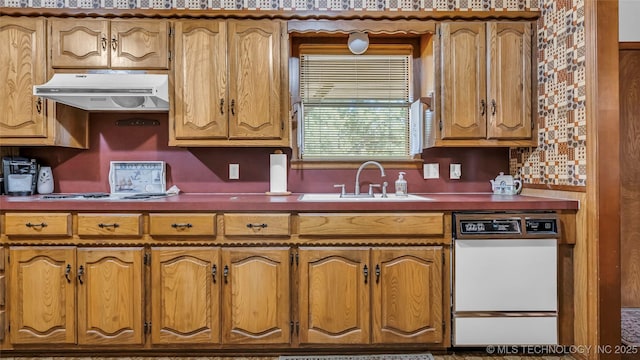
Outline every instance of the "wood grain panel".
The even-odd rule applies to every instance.
[[[444,234],[444,213],[424,213],[420,214],[410,213],[378,213],[374,214],[352,213],[301,213],[299,217],[299,235],[317,235],[321,236],[338,235],[438,235]]]
[[[5,234],[9,236],[70,236],[72,229],[71,213],[5,213]]]
[[[168,37],[169,27],[169,22],[165,20],[144,20],[136,19],[135,21],[127,20],[111,20],[110,26],[111,38],[111,68],[116,69],[126,69],[130,68],[149,69],[168,69],[169,55],[168,49],[169,43]]]
[[[489,69],[487,97],[487,112],[488,116],[487,137],[491,139],[531,139],[531,107],[531,23],[499,23],[493,22],[488,24],[488,33]]]
[[[223,296],[222,314],[223,322],[222,342],[226,344],[290,344],[290,288],[289,281],[290,277],[289,248],[274,247],[274,248],[222,249],[223,278],[222,288]]]
[[[153,247],[152,252],[151,274],[152,278],[151,294],[152,304],[152,332],[151,339],[154,344],[199,343],[218,343],[220,339],[220,281],[222,273],[219,262],[219,252],[218,248],[190,247]]]
[[[267,236],[274,235],[287,236],[291,234],[290,227],[290,214],[264,213],[265,214],[224,214],[224,231],[225,235],[234,236]]]
[[[142,262],[143,252],[142,248],[82,248],[77,250],[78,272],[78,343],[83,344],[142,344],[143,338],[143,300],[142,291],[143,267]]]
[[[301,344],[323,344],[327,343],[336,344],[366,344],[370,342],[370,277],[369,250],[365,248],[299,248],[299,308],[300,330],[299,340]]]
[[[74,344],[76,337],[76,305],[74,273],[75,265],[75,249],[71,247],[10,247],[11,261],[9,265],[9,311],[12,327],[10,334],[11,344]]]
[[[281,55],[280,22],[272,20],[246,21],[236,21],[230,20],[228,24],[229,38],[229,72],[231,80],[229,86],[230,115],[229,122],[229,139],[279,139],[283,130],[283,121],[281,111],[281,78],[280,71]]]
[[[51,66],[54,68],[105,68],[109,66],[110,47],[109,40],[109,21],[105,20],[85,19],[53,19],[50,23]]]
[[[78,235],[81,236],[141,236],[142,232],[142,214],[98,214],[84,213],[77,216],[78,224]]]
[[[221,20],[182,20],[175,23],[175,47],[176,51],[175,64],[175,97],[175,113],[173,119],[174,125],[172,129],[175,133],[175,139],[226,139],[228,134],[228,124],[229,102],[227,98],[227,89],[228,85],[226,23]]]
[[[2,16],[0,20],[0,85],[0,125],[0,138],[39,138],[46,137],[48,129],[45,116],[45,101],[33,95],[33,85],[45,83],[46,62],[45,39],[45,20],[41,18],[13,18]],[[21,145],[19,141],[16,145]]]
[[[445,22],[440,25],[442,40],[441,38],[442,95],[440,114],[442,125],[441,135],[442,139],[484,139],[486,135],[486,114],[487,108],[486,99],[486,30],[485,23],[453,23]]]
[[[210,214],[195,213],[191,214],[152,214],[149,215],[149,234],[157,236],[184,236],[207,235],[215,235],[216,231],[216,214]]]
[[[622,50],[620,54],[620,120],[620,150],[621,212],[620,216],[621,228],[621,301],[623,307],[640,307],[640,167],[640,50]]]
[[[372,285],[372,342],[377,343],[439,343],[443,341],[443,255],[441,247],[422,248],[373,248],[371,264],[374,278]]]

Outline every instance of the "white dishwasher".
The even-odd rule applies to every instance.
[[[556,213],[454,213],[454,223],[452,315],[453,322],[452,341],[454,346],[558,344],[557,269],[557,242],[559,231]]]

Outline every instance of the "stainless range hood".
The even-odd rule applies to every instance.
[[[53,100],[71,106],[90,111],[169,111],[168,84],[168,75],[162,74],[114,73],[101,73],[99,74],[54,74],[50,81],[42,85],[35,85],[33,91],[34,95]]]

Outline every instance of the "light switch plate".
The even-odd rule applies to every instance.
[[[229,179],[231,180],[235,180],[239,179],[239,164],[229,164]]]
[[[450,164],[450,179],[460,179],[461,177],[461,164]]]
[[[423,169],[423,173],[424,179],[438,179],[439,177],[439,164],[437,163],[430,163],[428,164],[424,164]]]

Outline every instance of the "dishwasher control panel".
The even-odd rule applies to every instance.
[[[524,238],[558,238],[559,234],[559,227],[556,213],[513,213],[454,213],[454,222],[453,235],[454,239],[482,239],[490,237],[493,238],[511,238],[515,239]]]

